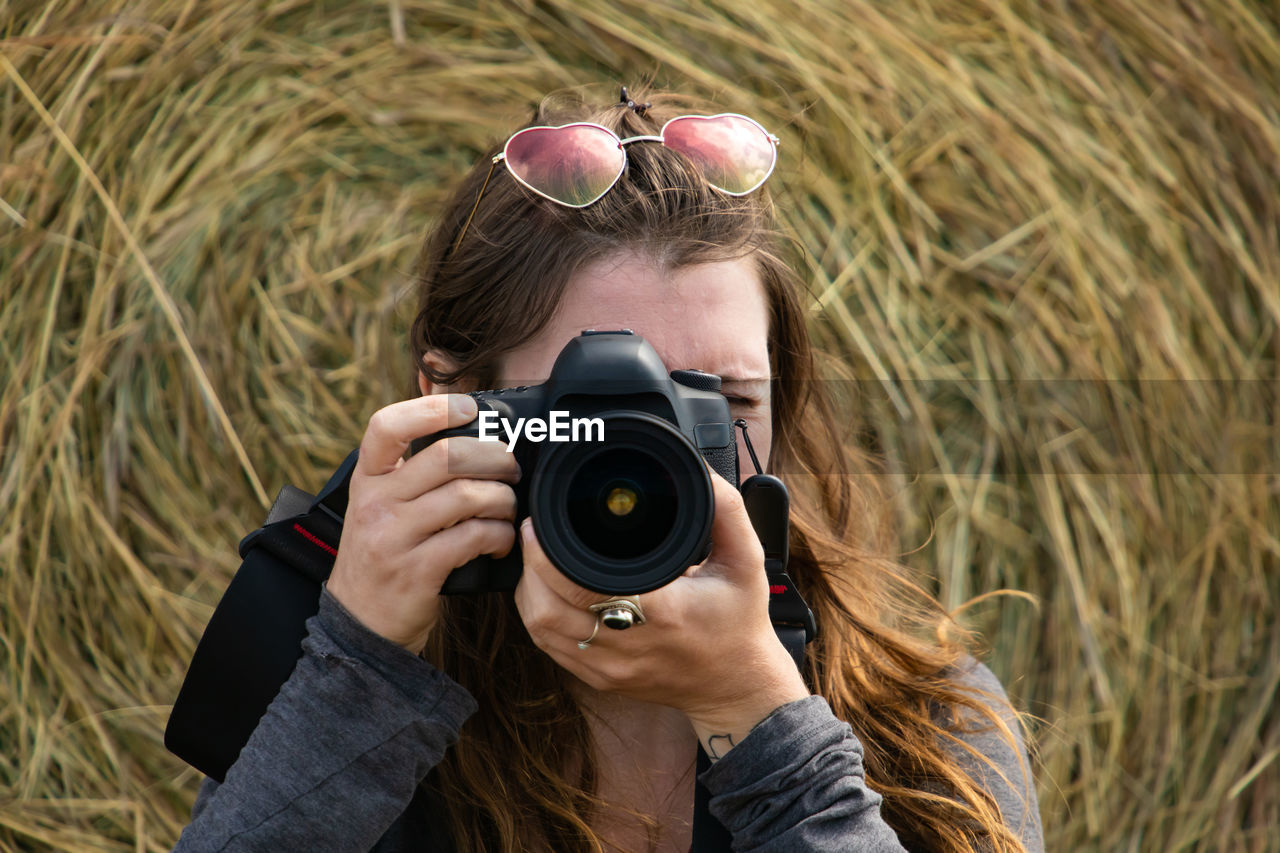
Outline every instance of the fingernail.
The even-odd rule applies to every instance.
[[[474,419],[478,412],[478,407],[476,401],[471,396],[463,394],[458,394],[452,396],[451,405],[452,414],[456,417],[461,418]]]
[[[521,524],[521,535],[523,543],[527,545],[534,543],[534,536],[531,517],[526,517]]]

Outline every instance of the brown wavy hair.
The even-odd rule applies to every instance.
[[[862,740],[867,784],[883,795],[882,815],[912,849],[1022,851],[1022,845],[1003,823],[996,802],[956,761],[961,735],[976,724],[995,728],[1014,743],[996,699],[961,687],[949,677],[966,655],[964,639],[937,602],[889,558],[892,536],[886,502],[871,459],[846,432],[852,419],[828,398],[806,326],[805,287],[783,255],[788,243],[778,231],[767,190],[739,199],[708,188],[690,161],[658,144],[629,145],[627,173],[603,199],[582,210],[563,208],[528,193],[487,156],[464,178],[423,246],[416,269],[420,306],[410,334],[414,369],[436,383],[492,388],[501,356],[536,336],[552,316],[572,275],[586,264],[621,250],[644,252],[669,268],[748,255],[756,258],[770,313],[773,439],[769,469],[783,478],[792,493],[792,577],[817,616],[821,637],[809,647],[804,678]],[[519,851],[543,846],[556,851],[594,851],[604,847],[590,823],[604,805],[597,797],[593,742],[566,673],[532,643],[507,592],[446,599],[425,655],[468,690],[480,706],[432,778],[459,851]],[[592,121],[626,136],[655,134],[670,116],[719,112],[689,98],[658,92],[633,92],[634,100],[652,103],[643,115],[621,104],[600,108],[575,90],[546,98],[528,126]],[[660,828],[648,818],[651,839]]]

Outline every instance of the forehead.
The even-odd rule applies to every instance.
[[[584,330],[631,329],[652,344],[669,369],[701,369],[729,378],[767,378],[769,374],[768,345],[768,311],[757,265],[752,256],[673,268],[664,266],[649,256],[627,252],[612,255],[585,266],[570,279],[564,297],[551,322],[536,337],[503,359],[503,379],[524,384],[544,381],[564,344]]]

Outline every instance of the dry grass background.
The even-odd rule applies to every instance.
[[[161,733],[191,649],[236,564],[235,545],[282,482],[314,487],[357,440],[367,416],[403,389],[406,269],[443,190],[546,91],[570,84],[654,79],[757,117],[781,135],[780,206],[811,261],[823,340],[855,366],[871,433],[900,473],[904,542],[951,606],[1000,587],[1030,594],[983,599],[965,612],[991,640],[990,662],[1018,702],[1039,716],[1041,801],[1050,850],[1280,850],[1280,717],[1273,709],[1280,668],[1280,457],[1276,387],[1280,336],[1280,15],[1274,3],[1050,0],[670,2],[176,2],[172,0],[0,3],[0,850],[166,850],[179,833],[199,780],[161,745]]]

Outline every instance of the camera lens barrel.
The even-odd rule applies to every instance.
[[[710,475],[697,448],[670,421],[639,411],[612,411],[594,415],[604,422],[604,442],[559,443],[545,446],[534,471],[529,491],[529,506],[536,533],[549,559],[570,579],[584,587],[609,595],[639,594],[669,583],[708,554],[714,504]]]

